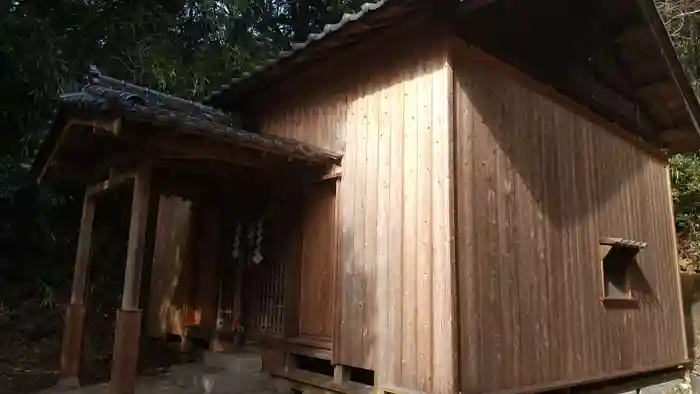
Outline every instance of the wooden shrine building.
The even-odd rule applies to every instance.
[[[324,390],[342,392],[346,379],[396,393],[406,390],[436,394],[517,393],[563,389],[584,390],[591,385],[676,371],[691,359],[682,310],[668,165],[669,154],[698,150],[700,108],[652,0],[439,0],[390,0],[366,5],[213,94],[201,105],[106,77],[94,69],[82,91],[64,95],[52,129],[35,163],[39,178],[72,176],[87,183],[71,303],[67,311],[61,366],[63,379],[77,376],[94,206],[104,193],[132,184],[132,210],[122,308],[118,312],[112,380],[114,394],[131,394],[140,336],[196,338],[218,351],[260,351],[267,370],[293,380],[295,370],[335,375],[335,385]],[[236,345],[238,326],[244,327],[244,343]]]

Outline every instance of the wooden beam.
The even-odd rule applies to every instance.
[[[669,72],[678,89],[688,111],[690,119],[694,127],[696,134],[700,132],[700,106],[697,97],[692,89],[687,77],[666,29],[660,16],[653,0],[637,0],[637,3],[643,14],[646,22],[648,26],[651,30],[660,48],[661,53],[666,63]]]
[[[58,387],[62,389],[71,389],[79,387],[79,383],[78,376],[82,351],[82,344],[84,324],[85,308],[84,304],[74,304],[72,303],[66,306],[64,320],[64,328],[62,337]]]
[[[127,173],[115,174],[111,174],[109,179],[104,181],[88,187],[86,191],[86,195],[90,198],[94,198],[99,196],[105,193],[112,191],[133,181],[136,176],[134,172],[125,172]]]
[[[660,133],[660,137],[669,147],[674,145],[683,144],[694,143],[696,140],[693,129],[690,126],[688,127],[675,128],[663,130]]]
[[[161,156],[166,157],[170,151],[171,158],[188,159],[204,159],[213,160],[234,165],[256,168],[269,168],[275,164],[281,165],[283,161],[278,161],[267,159],[263,159],[261,152],[252,152],[228,143],[208,140],[191,136],[177,135],[179,136],[162,136],[158,138],[153,142],[159,151],[164,152]]]
[[[616,29],[609,31],[605,37],[601,38],[598,42],[594,42],[590,48],[594,48],[591,54],[591,68],[594,78],[603,81],[604,85],[608,86],[612,89],[625,100],[629,102],[635,109],[633,115],[638,124],[658,142],[664,142],[653,132],[657,129],[657,125],[649,116],[649,109],[640,95],[640,91],[635,87],[626,71],[623,59],[621,58],[615,37],[621,36],[623,30]],[[622,25],[627,26],[624,22]]]
[[[89,126],[94,128],[94,129],[106,131],[116,136],[119,135],[120,129],[121,131],[122,120],[121,118],[111,119],[110,120],[104,119],[88,119],[90,120],[76,118],[72,118],[68,123],[68,126],[72,125],[76,125]]]
[[[74,269],[70,303],[66,308],[64,328],[62,341],[59,374],[60,381],[59,385],[64,388],[75,387],[78,383],[79,362],[81,353],[85,309],[84,305],[85,291],[87,284],[91,251],[91,243],[94,222],[95,204],[86,193],[84,199]]]
[[[654,126],[641,110],[638,104],[630,101],[614,90],[602,84],[583,69],[577,68],[566,74],[560,81],[560,88],[563,92],[609,120],[618,124],[629,131],[655,146],[662,147],[662,143],[654,130]]]
[[[76,118],[72,118],[67,121],[57,138],[50,154],[39,174],[37,178],[37,183],[41,183],[48,169],[51,165],[62,144],[67,138],[68,134],[71,132],[72,126],[78,125],[83,126],[89,126],[98,129],[105,130],[116,136],[121,129],[122,122],[120,118],[112,120],[84,120]]]
[[[141,275],[146,237],[150,196],[150,192],[152,169],[152,164],[149,162],[140,165],[135,174],[132,200],[129,239],[127,249],[127,258],[125,271],[124,288],[122,302],[122,310],[130,311],[138,309],[139,301]]]
[[[139,164],[135,174],[132,201],[130,226],[122,301],[122,307],[118,312],[113,354],[110,388],[111,394],[134,394],[136,377],[142,314],[139,304],[142,268],[148,229],[149,209],[152,169],[151,161]]]
[[[465,2],[458,10],[462,14],[472,12],[479,9],[489,5],[493,3],[498,0],[473,0]]]
[[[85,194],[84,199],[76,255],[74,269],[74,273],[70,300],[71,304],[84,304],[85,292],[91,252],[91,244],[95,210],[95,202],[91,200],[89,195]]]
[[[311,185],[327,181],[340,181],[342,177],[342,173],[340,172],[334,172],[322,176],[320,177],[311,179],[308,183],[308,185]]]
[[[333,380],[334,384],[340,385],[349,381],[350,379],[350,368],[347,367],[342,365],[335,365],[334,368],[334,378]]]
[[[52,164],[54,160],[57,153],[59,147],[65,139],[66,139],[70,129],[70,124],[66,124],[62,130],[57,138],[52,150],[49,156],[39,174],[37,178],[37,183],[41,183],[48,169]]]
[[[139,353],[139,346],[142,315],[142,310],[119,310],[117,314],[112,365],[110,380],[110,394],[135,394],[136,381],[137,377],[137,364]]]
[[[464,57],[471,61],[477,61],[520,83],[524,86],[562,106],[582,117],[601,126],[611,133],[631,143],[658,160],[666,162],[669,158],[661,149],[643,140],[637,135],[633,134],[631,130],[626,129],[624,125],[616,123],[596,112],[592,108],[584,106],[581,102],[550,86],[546,85],[520,70],[474,47],[459,39],[454,38],[451,42],[454,55]]]

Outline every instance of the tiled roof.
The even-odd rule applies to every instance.
[[[337,163],[342,155],[296,141],[274,136],[263,135],[243,130],[237,117],[223,112],[212,107],[116,79],[102,74],[93,66],[88,74],[88,83],[79,91],[61,95],[51,128],[36,157],[33,170],[38,171],[48,163],[69,118],[112,120],[120,118],[127,121],[163,127],[174,132],[191,134],[208,135],[225,142],[270,153],[317,163]]]
[[[220,101],[221,96],[260,83],[264,85],[264,81],[282,71],[287,71],[290,65],[317,60],[323,56],[327,56],[331,50],[357,42],[362,38],[368,35],[372,35],[376,30],[389,25],[404,18],[410,13],[421,8],[435,7],[441,3],[446,3],[450,0],[379,0],[363,4],[357,12],[344,14],[337,23],[327,24],[320,32],[310,34],[304,42],[292,43],[290,49],[281,51],[276,55],[239,77],[232,79],[230,83],[220,87],[203,100],[204,103],[223,108],[224,106]]]

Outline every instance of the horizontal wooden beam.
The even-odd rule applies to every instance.
[[[72,125],[79,125],[92,127],[98,130],[103,130],[108,132],[116,136],[119,135],[121,128],[123,119],[119,118],[107,120],[101,119],[91,119],[87,120],[78,118],[72,118],[67,122],[67,127],[70,127]]]
[[[623,125],[615,122],[591,108],[585,105],[580,101],[566,93],[556,89],[552,86],[543,84],[532,76],[474,47],[459,39],[455,38],[451,42],[454,55],[464,57],[471,61],[477,61],[518,82],[535,92],[546,97],[576,114],[599,125],[612,133],[636,146],[659,160],[666,162],[668,158],[664,151],[644,140]]]
[[[309,182],[309,184],[314,184],[323,182],[328,181],[340,181],[342,177],[342,173],[340,172],[335,172],[325,175],[324,175],[318,178],[312,179]]]
[[[466,13],[471,12],[489,5],[493,3],[498,0],[471,0],[473,1],[468,1],[463,4],[459,9],[459,13]]]
[[[658,135],[654,132],[655,128],[638,103],[632,102],[612,89],[599,82],[583,69],[575,69],[568,73],[560,79],[560,87],[565,93],[570,95],[577,101],[597,112],[604,117],[637,135],[649,143],[659,147],[662,145]]]
[[[161,152],[160,156],[169,158],[190,159],[196,160],[201,159],[213,160],[234,165],[256,168],[268,168],[276,163],[281,165],[281,161],[270,160],[270,158],[264,158],[261,152],[254,152],[226,143],[218,142],[192,136],[183,135],[171,136],[162,135],[152,141],[153,145]]]
[[[688,111],[690,122],[693,124],[696,134],[700,132],[700,105],[696,96],[690,84],[663,22],[653,0],[637,0],[637,3],[642,10],[647,24],[656,40],[666,64],[667,69],[671,76]]]
[[[665,142],[669,144],[673,144],[679,141],[685,140],[689,138],[695,138],[694,133],[695,133],[692,127],[679,128],[674,128],[663,130],[659,133],[661,139]]]
[[[133,181],[135,177],[135,172],[124,172],[126,173],[117,174],[104,181],[88,187],[86,191],[86,195],[90,198],[94,198],[106,192],[112,191]]]

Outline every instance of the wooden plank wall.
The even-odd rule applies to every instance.
[[[263,132],[288,137],[344,152],[339,189],[339,258],[334,362],[374,370],[376,384],[391,384],[434,393],[452,393],[454,380],[452,323],[453,319],[451,231],[450,146],[448,98],[450,83],[446,34],[435,28],[436,20],[415,20],[379,34],[370,42],[338,54],[304,74],[268,92],[257,109]]]
[[[193,299],[196,305],[197,324],[207,331],[216,329],[217,317],[218,297],[220,281],[221,245],[221,211],[217,200],[213,198],[204,198],[194,201],[193,206],[193,220],[192,224],[194,261],[195,269],[194,278],[197,282]]]
[[[454,55],[456,233],[459,319],[460,392],[467,394],[512,391],[603,378],[682,362],[687,358],[679,298],[679,284],[667,165],[585,117],[531,89],[532,83],[518,82],[500,71],[507,69],[463,47],[456,47]],[[600,302],[603,294],[598,238],[602,236],[630,238],[650,243],[639,255],[636,294],[639,299],[639,309],[609,309]]]
[[[300,279],[299,321],[298,334],[320,340],[330,341],[332,337],[333,317],[333,298],[334,272],[336,260],[336,233],[335,229],[336,195],[336,184],[335,179],[311,185],[304,199],[304,220],[301,233],[302,239],[302,253]]]
[[[180,335],[183,329],[183,325],[190,323],[194,312],[194,307],[189,300],[193,285],[192,281],[193,277],[190,273],[193,269],[190,247],[191,202],[178,197],[169,197],[161,196],[159,200],[156,236],[154,249],[149,301],[147,313],[147,331],[150,337],[161,337],[168,333]]]

